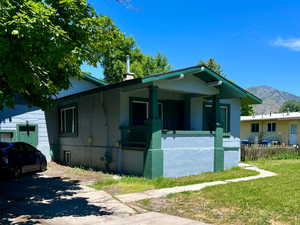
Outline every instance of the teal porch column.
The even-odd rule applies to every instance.
[[[149,86],[149,118],[147,122],[148,127],[149,131],[149,142],[147,151],[145,152],[144,169],[144,177],[151,179],[157,177],[163,177],[163,152],[161,148],[161,135],[162,123],[159,117],[158,95],[157,91],[158,87],[154,86]]]
[[[213,99],[213,109],[215,121],[214,127],[215,127],[214,149],[214,171],[216,172],[225,170],[224,169],[224,156],[223,137],[223,129],[220,122],[221,117],[221,113],[219,96],[214,96]]]

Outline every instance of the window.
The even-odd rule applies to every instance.
[[[204,131],[205,130],[209,130],[209,131],[213,130],[215,126],[214,119],[215,114],[213,111],[213,107],[211,103],[208,103],[204,104],[203,126]],[[221,104],[220,109],[220,123],[224,130],[224,132],[230,132],[230,107],[229,105]]]
[[[60,133],[63,134],[74,134],[74,136],[77,132],[77,107],[73,106],[71,107],[61,108],[60,111]]]
[[[13,140],[13,132],[0,132],[0,141],[3,142],[12,142]]]
[[[70,165],[71,163],[71,152],[69,151],[64,151],[64,162],[66,165]]]
[[[276,132],[276,123],[268,123],[268,132]]]
[[[144,125],[145,119],[146,121],[149,117],[149,103],[145,101],[135,101],[135,100],[131,102],[131,124],[134,125]],[[162,119],[163,117],[163,107],[162,103],[158,103],[159,109],[159,118]]]
[[[255,123],[251,124],[251,132],[254,133],[258,133],[259,131],[259,124],[258,123]]]

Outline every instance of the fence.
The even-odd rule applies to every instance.
[[[241,145],[241,161],[251,160],[266,159],[300,159],[300,150],[299,146],[295,146],[277,145],[272,146],[260,145]]]

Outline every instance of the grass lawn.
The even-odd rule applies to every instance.
[[[113,178],[98,181],[93,185],[90,186],[99,190],[104,190],[112,194],[119,194],[135,192],[140,192],[148,190],[155,189],[171,187],[187,185],[200,183],[214,181],[243,177],[256,175],[259,173],[252,171],[246,170],[238,167],[227,171],[214,173],[205,173],[198,175],[191,176],[179,178],[158,178],[150,180],[151,179],[147,179],[140,177],[123,177],[119,180],[111,179]]]
[[[261,225],[270,224],[277,225],[294,224],[292,225],[300,224],[300,160],[267,160],[254,162],[258,167],[278,173],[278,176],[256,180],[210,187],[198,192],[189,192],[169,195],[165,198],[146,200],[137,203],[148,209],[193,219],[213,224],[256,225]]]

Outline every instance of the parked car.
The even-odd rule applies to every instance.
[[[41,152],[31,145],[26,143],[21,142],[9,143],[4,142],[0,142],[0,168],[1,174],[5,173],[9,173],[15,177],[18,177],[25,173],[31,172],[44,171],[47,169],[47,162],[45,156]]]

